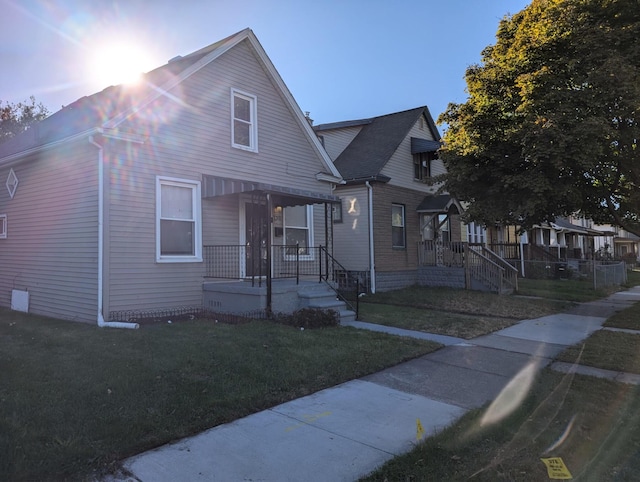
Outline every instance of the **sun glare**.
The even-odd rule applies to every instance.
[[[121,42],[108,44],[96,49],[92,50],[92,58],[88,67],[89,71],[88,74],[92,82],[101,88],[105,88],[112,85],[127,84],[135,83],[140,79],[143,72],[151,68],[149,55],[141,48],[129,43]]]

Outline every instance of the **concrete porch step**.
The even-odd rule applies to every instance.
[[[355,312],[348,309],[346,303],[338,299],[336,293],[326,286],[307,288],[298,292],[301,303],[307,307],[324,310],[333,310],[338,312],[340,322],[347,322],[355,320]]]
[[[355,312],[348,309],[344,309],[339,312],[339,316],[340,322],[341,324],[350,322],[355,321],[356,317],[356,313]]]

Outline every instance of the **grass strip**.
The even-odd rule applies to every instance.
[[[640,471],[640,399],[638,387],[590,377],[559,374],[545,369],[537,379],[524,403],[507,418],[492,424],[482,424],[484,409],[470,412],[452,426],[420,443],[411,453],[395,458],[362,481],[433,481],[437,480],[490,482],[499,481],[536,482],[550,479],[541,458],[560,457],[575,480],[599,482],[605,480],[634,481]]]
[[[406,329],[469,339],[507,327],[519,321],[517,318],[510,318],[486,316],[476,316],[465,314],[396,305],[372,303],[361,303],[360,308],[360,319],[369,322]]]
[[[607,319],[603,326],[610,327],[627,329],[636,330],[640,330],[640,303],[635,303],[635,304],[626,309],[616,313]]]
[[[398,305],[416,308],[425,308],[462,314],[521,319],[543,316],[561,311],[571,306],[572,303],[555,299],[535,299],[477,291],[463,290],[448,288],[434,288],[418,286],[413,286],[401,290],[382,292],[365,296],[360,300],[364,303],[372,303]]]
[[[557,360],[616,371],[640,374],[640,335],[604,330],[600,330],[595,332],[583,343],[570,347],[557,356]]]

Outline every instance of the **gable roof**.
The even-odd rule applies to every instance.
[[[339,156],[335,159],[334,163],[346,181],[353,181],[376,180],[388,183],[389,177],[381,175],[381,171],[420,117],[423,115],[435,140],[440,141],[440,135],[427,107],[423,106],[413,109],[363,120],[340,122],[316,126],[314,130],[318,133],[325,130],[363,125],[361,130]],[[427,141],[431,150],[436,150],[440,142]]]
[[[276,86],[319,156],[327,172],[317,174],[319,179],[335,182],[341,182],[340,174],[327,154],[301,110],[251,29],[247,28],[239,32],[197,51],[183,57],[177,56],[166,64],[143,75],[142,82],[134,86],[121,85],[108,87],[102,91],[87,97],[83,97],[36,124],[25,132],[5,142],[0,145],[0,165],[15,161],[27,153],[76,138],[96,133],[103,133],[116,130],[122,122],[155,100],[163,96],[181,102],[168,92],[174,87],[244,40],[248,41],[269,76]]]

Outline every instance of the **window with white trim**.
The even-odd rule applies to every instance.
[[[392,248],[406,248],[405,224],[405,206],[398,204],[392,204]]]
[[[342,204],[342,200],[339,201],[341,202],[331,204],[332,214],[333,223],[342,223],[343,221]]]
[[[202,260],[201,193],[200,182],[187,180],[163,177],[157,177],[156,182],[156,259],[160,262],[197,262]]]
[[[486,231],[483,226],[473,222],[467,224],[467,238],[469,243],[474,244],[484,244],[486,240]]]
[[[312,227],[313,209],[312,205],[303,205],[299,206],[289,206],[284,208],[284,214],[283,218],[284,228],[284,237],[287,247],[287,255],[296,255],[294,246],[298,245],[298,255],[311,257],[312,254],[309,248],[313,245],[313,231]]]
[[[232,135],[232,146],[236,148],[257,152],[257,97],[232,89],[231,102],[231,107],[232,123],[231,127]]]
[[[0,214],[0,239],[6,239],[7,237],[7,215],[5,214]]]

